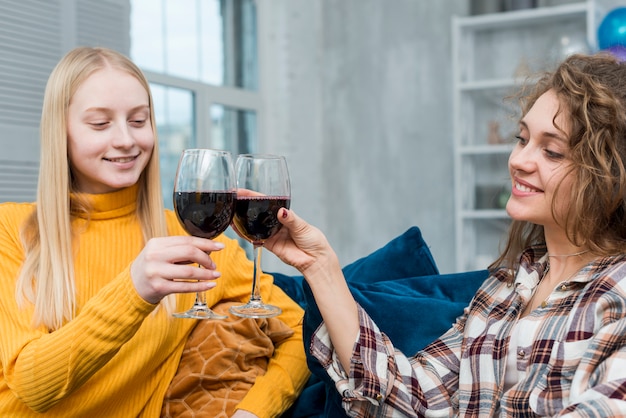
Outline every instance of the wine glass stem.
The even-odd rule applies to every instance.
[[[197,308],[206,308],[208,307],[206,303],[206,296],[205,292],[196,292],[195,299],[194,307]],[[197,265],[201,268],[204,268],[200,265]]]
[[[195,305],[196,307],[200,306],[202,307],[206,307],[206,294],[203,292],[197,292],[196,294]]]
[[[253,281],[252,288],[251,301],[257,302],[261,302],[260,287],[260,275],[262,274],[261,265],[261,261],[262,245],[253,244],[254,251],[254,260]]]

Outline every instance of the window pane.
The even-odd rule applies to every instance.
[[[199,14],[202,24],[200,24],[200,43],[199,50],[197,54],[200,58],[200,64],[198,77],[199,81],[215,85],[229,85],[224,80],[224,65],[225,45],[223,35],[223,19],[221,11],[221,1],[216,0],[202,2]]]
[[[255,0],[131,0],[131,57],[143,69],[215,85],[224,85],[256,90],[258,83],[257,33],[256,7]]]
[[[164,50],[164,33],[161,20],[163,15],[162,1],[148,0],[131,0],[131,57],[135,63],[144,69],[162,73],[165,72],[164,63],[165,63]]]
[[[257,37],[256,0],[222,0],[225,29],[224,33],[225,45],[225,75],[224,84],[253,90],[257,89],[258,70],[257,47]]]
[[[161,175],[165,207],[173,208],[172,199],[173,184],[179,157],[183,149],[196,147],[196,137],[194,129],[194,96],[191,91],[152,84],[151,86],[154,102],[155,117],[157,124],[159,143]]]
[[[196,8],[197,0],[176,0],[175,2],[171,1],[164,2],[164,30],[166,35],[164,48],[165,50],[165,57],[164,68],[166,73],[172,75],[183,78],[194,79],[199,79],[199,60],[200,52],[199,47],[200,39],[198,31],[198,22],[199,18]]]
[[[211,106],[212,133],[211,138],[215,148],[223,149],[229,151],[235,156],[239,154],[256,152],[257,134],[257,125],[256,112],[252,111],[232,108],[220,105]]]

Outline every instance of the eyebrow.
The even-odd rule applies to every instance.
[[[566,145],[570,144],[569,143],[568,139],[563,136],[560,132],[558,133],[549,132],[545,131],[541,131],[541,136],[542,136],[554,139],[564,143]],[[528,126],[524,120],[520,120],[519,123],[521,125],[527,130],[529,130]]]
[[[110,108],[102,107],[91,107],[86,109],[85,108],[85,112],[107,112],[111,110]],[[147,104],[144,104],[136,106],[131,109],[130,108],[130,112],[135,112],[141,110],[149,110],[150,106]]]

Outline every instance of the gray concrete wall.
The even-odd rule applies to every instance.
[[[415,224],[420,227],[442,272],[454,272],[454,217],[451,64],[451,15],[467,15],[469,7],[466,0],[270,0],[271,7],[260,15],[262,85],[265,107],[262,150],[287,155],[292,177],[292,208],[325,232],[344,265],[368,253]],[[263,264],[266,270],[291,271],[266,252]]]

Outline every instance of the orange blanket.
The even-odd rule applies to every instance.
[[[190,335],[182,355],[178,369],[165,396],[161,415],[168,418],[189,417],[207,417],[226,418],[232,415],[236,406],[243,398],[253,384],[257,376],[264,374],[269,360],[273,354],[275,345],[294,334],[293,331],[278,318],[260,319],[240,318],[227,313],[233,302],[223,302],[211,308],[217,312],[229,314],[229,318],[224,320],[200,320]]]

